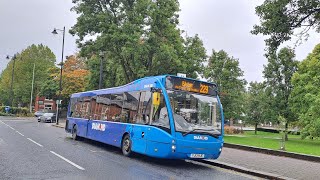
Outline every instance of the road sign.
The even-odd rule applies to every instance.
[[[62,100],[56,100],[56,104],[61,104]]]

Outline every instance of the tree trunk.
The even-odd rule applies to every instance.
[[[285,141],[288,141],[288,123],[286,121],[285,126],[285,133],[284,131],[285,135]]]
[[[258,123],[255,123],[255,135],[257,135],[257,127]]]

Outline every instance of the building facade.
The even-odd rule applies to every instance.
[[[45,97],[41,97],[37,96],[36,98],[35,105],[35,111],[40,111],[45,109],[47,110],[51,110],[55,111],[56,109],[56,102],[52,99],[48,99]]]

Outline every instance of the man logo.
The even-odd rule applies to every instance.
[[[200,136],[194,136],[194,139],[197,140],[208,140],[208,137],[206,136],[202,136],[198,135]]]
[[[105,131],[106,125],[104,124],[96,123],[92,123],[92,129],[94,130]]]

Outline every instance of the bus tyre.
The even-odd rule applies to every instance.
[[[130,138],[129,134],[126,134],[123,139],[122,142],[122,151],[123,155],[128,157],[131,156],[132,152],[131,150],[132,142]]]
[[[80,139],[78,135],[77,134],[77,127],[78,126],[74,125],[72,131],[72,139],[75,140],[79,140]]]

